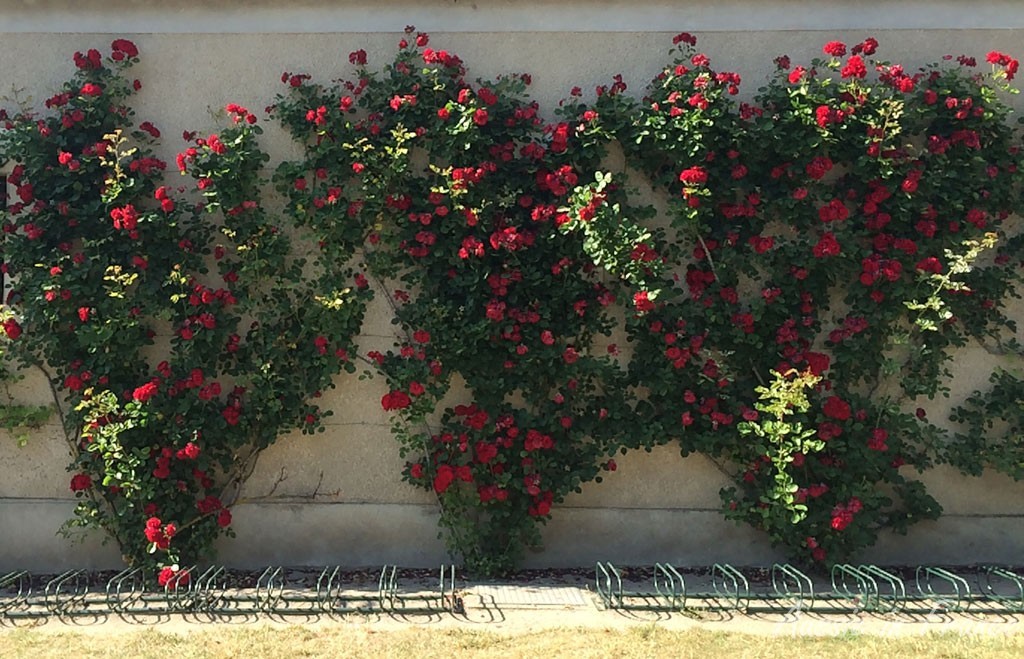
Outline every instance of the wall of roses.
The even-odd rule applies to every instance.
[[[360,364],[357,371],[372,370],[370,379],[342,372],[314,403],[334,414],[321,418],[323,433],[289,432],[262,452],[231,509],[236,537],[217,541],[220,559],[234,565],[341,563],[355,565],[389,562],[431,566],[446,557],[445,543],[438,538],[438,499],[432,491],[406,483],[415,455],[402,456],[392,428],[396,414],[382,409],[381,401],[398,388],[408,391],[408,374]],[[140,60],[129,73],[144,84],[131,101],[138,122],[149,120],[163,134],[153,153],[170,163],[170,184],[179,185],[174,157],[189,145],[179,138],[185,131],[216,132],[231,124],[220,110],[233,102],[259,115],[260,147],[271,156],[267,177],[278,163],[312,158],[280,123],[262,110],[292,92],[280,73],[308,73],[319,83],[355,76],[349,53],[364,49],[371,71],[393,61],[405,18],[390,26],[364,24],[361,32],[308,32],[298,37],[270,32],[228,33],[216,14],[208,17],[217,34],[152,32],[138,19],[135,32],[110,28],[69,36],[41,30],[45,21],[18,3],[6,4],[25,30],[4,33],[0,48],[4,95],[40,106],[71,73],[70,54],[95,48],[108,54],[112,38],[127,36],[140,48]],[[539,529],[544,542],[523,554],[524,565],[575,565],[603,558],[631,564],[659,560],[696,564],[718,561],[759,564],[783,555],[765,533],[723,518],[720,489],[735,487],[736,467],[696,451],[683,458],[676,443],[642,447],[614,456],[616,470],[600,469],[603,483],[588,482],[553,508],[551,521]],[[491,32],[452,4],[437,3],[458,28],[447,30],[418,20],[432,48],[458,54],[469,70],[468,81],[526,72],[533,78],[527,91],[545,122],[559,122],[556,110],[574,87],[583,88],[582,102],[592,103],[594,87],[611,84],[618,73],[636,98],[673,57],[667,53],[676,34],[637,24],[638,30],[546,31]],[[905,13],[881,14],[862,25],[828,4],[805,31],[790,30],[775,13],[766,14],[766,29],[728,28],[716,14],[704,16],[710,32],[692,29],[684,11],[675,8],[671,23],[694,33],[717,70],[737,71],[743,79],[737,101],[750,101],[776,69],[775,56],[787,54],[795,66],[822,57],[821,45],[835,39],[854,46],[870,35],[880,41],[879,58],[905,64],[908,70],[941,60],[947,49],[977,57],[982,70],[989,51],[1013,53],[1022,32],[989,22],[950,30]],[[52,417],[20,447],[14,437],[0,441],[0,567],[116,566],[120,552],[94,534],[78,545],[54,533],[71,515],[75,500],[68,486],[68,450],[58,418]],[[1013,562],[1024,548],[1024,485],[990,469],[979,477],[961,475],[955,467],[937,465],[919,476],[944,510],[940,519],[915,523],[906,536],[884,533],[864,557],[885,562]],[[939,426],[972,392],[989,388],[989,376],[1008,359],[967,341],[950,365],[949,395],[907,403],[909,412],[920,406]],[[411,339],[412,324],[394,324],[394,281],[371,280],[374,297],[369,301],[356,342],[360,354],[395,352]],[[50,399],[50,386],[32,370],[9,391],[17,401],[33,403]],[[641,190],[629,203],[654,203],[663,213],[652,225],[671,229],[665,192]],[[613,147],[597,169],[619,176],[630,153]],[[611,337],[597,336],[589,351],[597,355],[612,343],[629,349],[621,323]],[[455,379],[443,397],[444,405],[469,404],[464,379]],[[297,202],[280,186],[267,202],[268,208],[284,208]],[[157,351],[175,335],[173,324],[158,325]],[[631,184],[643,180],[642,163],[630,160]],[[602,3],[565,3],[601,16]],[[427,411],[428,426],[444,425],[443,413]],[[508,10],[502,3],[479,3],[485,13]],[[1021,306],[1012,300],[1005,314],[1020,320]],[[1019,96],[1002,99],[1019,108]]]

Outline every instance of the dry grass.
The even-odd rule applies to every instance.
[[[26,657],[86,657],[183,659],[224,657],[376,657],[425,659],[431,657],[489,657],[507,659],[518,657],[590,657],[769,658],[863,657],[867,658],[974,657],[1015,659],[1024,656],[1024,633],[976,635],[949,633],[888,637],[851,633],[828,637],[760,636],[704,630],[673,631],[650,625],[625,630],[599,629],[555,629],[510,635],[484,631],[414,627],[393,631],[376,631],[373,627],[343,625],[317,628],[301,627],[278,628],[266,627],[233,628],[221,626],[181,634],[149,630],[126,633],[55,633],[24,630],[0,631],[0,655],[6,659]]]

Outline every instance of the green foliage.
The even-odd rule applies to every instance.
[[[976,391],[960,406],[953,411],[951,419],[960,425],[960,431],[956,433],[955,439],[945,447],[948,452],[947,459],[966,473],[979,476],[984,468],[993,468],[1018,480],[1024,478],[1024,381],[1016,374],[1006,370],[998,370],[992,374],[989,380],[993,385],[986,391]]]
[[[962,245],[968,249],[963,253],[956,253],[947,249],[944,254],[948,264],[948,271],[940,272],[922,273],[922,278],[933,287],[925,301],[921,302],[916,299],[905,301],[905,305],[909,310],[921,312],[913,321],[921,331],[938,331],[941,324],[954,320],[953,312],[946,307],[943,301],[943,295],[956,294],[972,294],[971,288],[956,278],[971,273],[974,264],[985,250],[992,249],[997,243],[999,236],[994,232],[988,232],[979,240],[967,239]]]
[[[753,510],[739,512],[732,508],[727,514],[743,520],[749,514],[758,514],[767,520],[762,525],[769,529],[779,526],[800,524],[807,516],[806,494],[800,496],[800,488],[790,471],[797,454],[800,460],[825,449],[825,441],[817,438],[815,428],[805,429],[800,422],[792,422],[786,419],[796,413],[806,413],[811,405],[804,390],[818,384],[822,378],[809,372],[802,374],[791,371],[786,374],[773,373],[771,386],[755,388],[760,398],[754,408],[768,417],[755,420],[739,422],[737,429],[742,436],[752,437],[757,444],[753,449],[769,457],[770,464],[765,467],[775,470],[773,488],[763,493]],[[728,500],[734,500],[735,492],[727,489],[722,495]],[[783,519],[777,523],[769,522],[768,518],[781,515]]]
[[[0,364],[0,384],[7,402],[0,403],[0,427],[14,437],[19,447],[25,446],[28,442],[30,430],[37,429],[52,416],[53,409],[52,405],[28,405],[15,402],[8,389],[10,384],[20,379],[20,375],[9,371],[6,364]],[[3,316],[9,313],[0,305],[0,319],[6,320]],[[6,360],[6,352],[0,348],[0,360]]]

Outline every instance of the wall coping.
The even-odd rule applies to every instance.
[[[165,33],[395,33],[408,23],[428,32],[676,32],[680,30],[703,33],[725,31],[869,30],[1024,29],[1024,3],[1014,0],[747,0],[636,0],[628,4],[611,0],[305,0],[284,3],[267,0],[161,0],[0,0],[0,33],[107,33],[130,34]]]

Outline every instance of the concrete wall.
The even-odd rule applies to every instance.
[[[749,95],[769,73],[773,56],[787,52],[795,61],[810,60],[827,40],[879,39],[882,57],[912,65],[936,61],[945,53],[983,56],[993,48],[1023,55],[1024,3],[1008,1],[954,2],[740,0],[615,3],[595,1],[537,2],[438,0],[414,2],[197,2],[0,0],[0,96],[31,98],[38,107],[71,72],[70,54],[92,47],[105,50],[114,36],[132,38],[141,49],[142,63],[134,70],[145,86],[136,101],[137,119],[154,121],[167,137],[162,155],[172,160],[182,130],[213,130],[212,111],[231,101],[256,109],[271,103],[281,71],[307,71],[324,80],[348,73],[347,53],[365,47],[373,64],[388,62],[403,26],[410,23],[432,34],[432,46],[459,53],[475,77],[522,71],[533,74],[533,94],[548,114],[573,85],[590,88],[621,72],[636,92],[658,71],[675,32],[689,29],[719,68],[740,71]],[[379,403],[385,383],[347,378],[324,401],[335,410],[324,435],[285,437],[262,456],[235,512],[237,538],[221,544],[221,558],[231,565],[300,564],[375,564],[436,565],[446,557],[438,539],[434,497],[399,482],[401,464]],[[721,519],[717,492],[730,481],[704,456],[681,457],[669,447],[622,456],[618,471],[560,506],[545,532],[545,550],[528,557],[530,566],[583,565],[600,558],[635,564],[666,560],[686,565],[712,562],[765,563],[776,557],[761,534]],[[0,435],[0,568],[60,569],[66,566],[116,566],[117,550],[93,537],[78,546],[54,534],[73,509],[65,468],[69,455],[55,424],[34,433],[25,448]],[[973,480],[939,468],[924,478],[947,512],[939,522],[919,524],[908,537],[885,537],[867,558],[887,562],[971,563],[989,561],[1020,563],[1024,553],[1024,485],[996,475]],[[985,383],[995,361],[979,350],[963,354],[953,386],[952,403]],[[361,340],[364,350],[390,348],[394,339],[386,307],[373,308]],[[44,402],[49,391],[36,373],[12,392],[26,402]],[[292,157],[295,147],[271,125],[264,146],[278,158]],[[944,402],[930,406],[931,418],[941,418]]]

